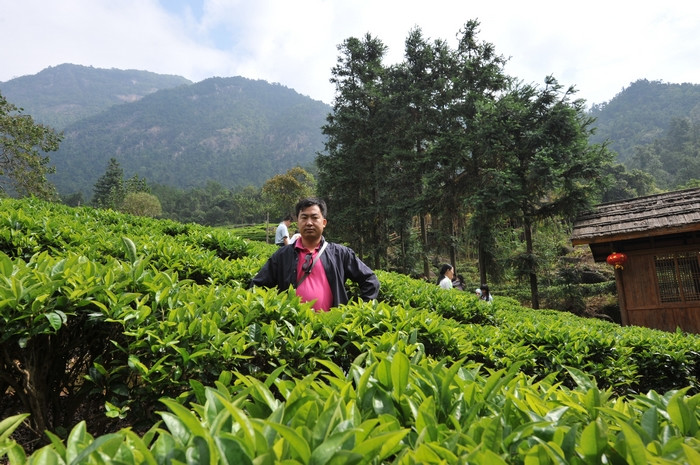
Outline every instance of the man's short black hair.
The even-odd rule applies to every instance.
[[[327,207],[325,201],[319,198],[315,197],[309,197],[299,201],[296,206],[295,210],[297,217],[301,211],[312,206],[317,205],[321,211],[323,218],[326,218],[327,212]]]
[[[293,216],[291,214],[287,214],[283,219],[283,221],[293,221]]]

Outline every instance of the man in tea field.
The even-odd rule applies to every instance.
[[[342,245],[329,242],[322,236],[327,222],[327,207],[322,199],[311,197],[300,201],[296,206],[297,224],[301,235],[300,239],[281,248],[272,255],[252,280],[252,286],[275,287],[281,290],[288,289],[291,284],[304,302],[313,302],[313,308],[318,311],[326,311],[331,308],[349,302],[345,283],[347,279],[357,283],[363,300],[371,300],[377,297],[380,284],[374,272],[356,256],[353,250]]]

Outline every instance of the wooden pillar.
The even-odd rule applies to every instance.
[[[620,312],[621,322],[623,326],[629,325],[628,315],[626,306],[625,291],[623,275],[623,269],[616,269],[615,272],[617,293],[618,295],[618,303],[620,308]]]

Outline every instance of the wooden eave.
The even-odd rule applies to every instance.
[[[682,234],[700,231],[700,188],[679,191],[602,204],[596,207],[593,211],[580,215],[574,224],[571,241],[573,245],[608,243],[676,234]]]
[[[619,234],[602,236],[585,238],[585,237],[576,238],[572,239],[572,245],[578,245],[617,242],[642,238],[646,238],[662,236],[674,234],[687,233],[700,231],[700,223],[669,228],[643,231],[631,231]]]

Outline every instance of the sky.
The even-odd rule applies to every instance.
[[[528,84],[542,85],[549,74],[565,86],[574,86],[589,105],[606,102],[638,79],[671,83],[700,83],[700,3],[694,0],[645,2],[624,0],[548,1],[500,0],[245,0],[0,0],[0,83],[22,76],[35,74],[48,67],[68,63],[101,68],[134,69],[178,75],[196,82],[212,77],[240,76],[282,84],[314,99],[331,104],[336,92],[329,80],[339,55],[337,46],[350,37],[362,38],[369,33],[387,46],[386,65],[402,62],[405,40],[411,30],[419,27],[428,40],[444,40],[454,48],[459,31],[471,18],[480,21],[479,40],[493,44],[497,53],[509,59],[504,71]]]

